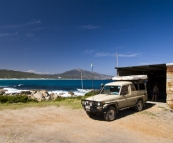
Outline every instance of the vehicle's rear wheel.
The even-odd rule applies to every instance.
[[[141,111],[143,108],[144,104],[142,100],[138,100],[136,106],[134,107],[135,111]]]
[[[109,107],[106,111],[106,113],[104,113],[104,119],[107,121],[113,121],[116,117],[116,111],[114,107]]]
[[[86,111],[87,115],[90,117],[97,115],[91,112]]]

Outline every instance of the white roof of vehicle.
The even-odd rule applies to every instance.
[[[132,75],[128,76],[117,76],[112,78],[112,80],[125,80],[123,81],[128,80],[146,80],[147,79],[147,75]]]
[[[131,84],[133,82],[127,81],[119,81],[115,82],[111,82],[104,85],[106,86],[121,86]]]

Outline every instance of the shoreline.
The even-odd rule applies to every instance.
[[[0,80],[82,80],[80,79],[56,79],[42,78],[23,78],[19,79],[15,78],[10,79],[4,78],[5,79],[0,78]],[[92,79],[95,80],[109,80],[107,79]],[[85,80],[93,80],[91,79],[82,79]]]

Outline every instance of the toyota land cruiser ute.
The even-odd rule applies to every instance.
[[[105,84],[100,90],[100,94],[86,98],[81,100],[81,103],[88,116],[92,117],[91,116],[99,114],[103,114],[106,121],[112,121],[115,119],[117,114],[119,110],[121,110],[129,108],[133,108],[137,111],[141,111],[143,108],[148,99],[147,91],[146,87],[147,77],[146,75],[140,75],[136,76],[130,76],[116,77],[112,78],[116,81]]]

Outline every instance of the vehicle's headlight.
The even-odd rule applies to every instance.
[[[83,104],[87,105],[88,103],[88,101],[84,101],[86,102]]]
[[[90,106],[93,106],[93,102],[90,102]]]
[[[97,106],[101,106],[105,104],[105,102],[103,100],[102,102],[98,102],[97,105]]]

